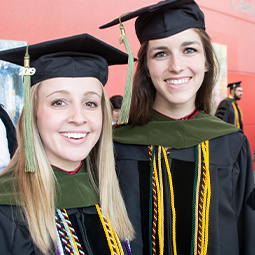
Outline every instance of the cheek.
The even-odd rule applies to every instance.
[[[57,129],[58,125],[57,125],[60,121],[60,117],[58,113],[57,117],[52,111],[47,111],[45,108],[41,107],[41,108],[39,107],[37,111],[37,124],[38,130],[42,138],[43,139],[45,135],[46,134],[51,132],[52,130]]]
[[[102,130],[103,116],[101,111],[99,112],[93,114],[93,112],[90,119],[91,127],[91,128],[95,129],[93,130],[100,134]]]

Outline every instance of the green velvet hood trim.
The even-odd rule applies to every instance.
[[[204,141],[232,133],[237,132],[239,129],[235,126],[224,122],[218,118],[209,114],[199,113],[193,118],[188,120],[183,120],[177,121],[162,115],[154,111],[153,110],[151,119],[148,123],[142,126],[136,126],[128,125],[116,127],[114,130],[114,140],[120,143],[126,144],[147,145],[159,145],[178,149],[192,147]]]
[[[89,179],[88,173],[86,170],[85,163],[82,167],[75,175],[71,175],[57,168],[53,167],[53,170],[57,180],[56,191],[56,208],[64,209],[72,208],[76,208],[90,206],[99,203],[99,198],[92,186]],[[0,176],[0,204],[5,205],[20,205],[19,199],[17,198],[15,193],[13,190],[13,172],[9,172]]]

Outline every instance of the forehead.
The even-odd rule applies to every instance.
[[[238,87],[237,89],[236,87],[236,91],[242,92],[243,91],[242,87]]]
[[[81,94],[88,92],[94,92],[100,95],[102,94],[102,85],[100,81],[96,78],[92,77],[84,77],[82,78],[54,78],[46,80],[40,83],[39,88],[38,94],[45,94],[45,95],[56,92],[70,93],[77,92],[77,91]]]
[[[198,32],[191,28],[192,29],[188,29],[174,35],[164,38],[160,39],[152,40],[149,41],[149,48],[161,45],[171,45],[172,43],[176,43],[181,45],[186,42],[193,43],[195,43],[202,46],[202,41]]]

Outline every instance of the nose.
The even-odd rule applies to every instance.
[[[182,57],[183,56],[181,56],[177,53],[173,53],[169,59],[169,71],[176,73],[180,73],[184,68],[184,63]]]
[[[69,113],[68,121],[69,123],[73,123],[77,125],[80,125],[86,122],[87,122],[87,118],[85,112],[86,111],[82,108],[83,107],[79,105],[75,105],[71,107]]]

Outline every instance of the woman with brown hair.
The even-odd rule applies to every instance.
[[[136,33],[141,45],[138,55],[138,63],[134,78],[133,90],[129,123],[115,128],[114,135],[118,175],[129,215],[137,236],[131,244],[132,251],[136,254],[215,255],[225,254],[238,255],[255,253],[255,219],[253,191],[254,186],[253,173],[249,143],[241,130],[218,119],[210,114],[210,109],[212,90],[217,80],[218,66],[209,35],[205,32],[204,15],[195,2],[191,0],[167,0],[132,12],[103,26],[107,27],[137,17],[135,24]]]
[[[128,63],[126,54],[88,34],[82,34],[1,52],[0,59],[21,65],[25,55],[25,67],[21,72],[24,76],[24,109],[19,120],[17,129],[18,147],[9,165],[0,176],[0,245],[1,254],[59,254],[130,254],[128,239],[132,239],[133,232],[120,191],[115,169],[112,140],[111,107],[104,88],[108,78],[108,65],[123,64]],[[31,69],[29,65],[29,53],[31,62]]]

